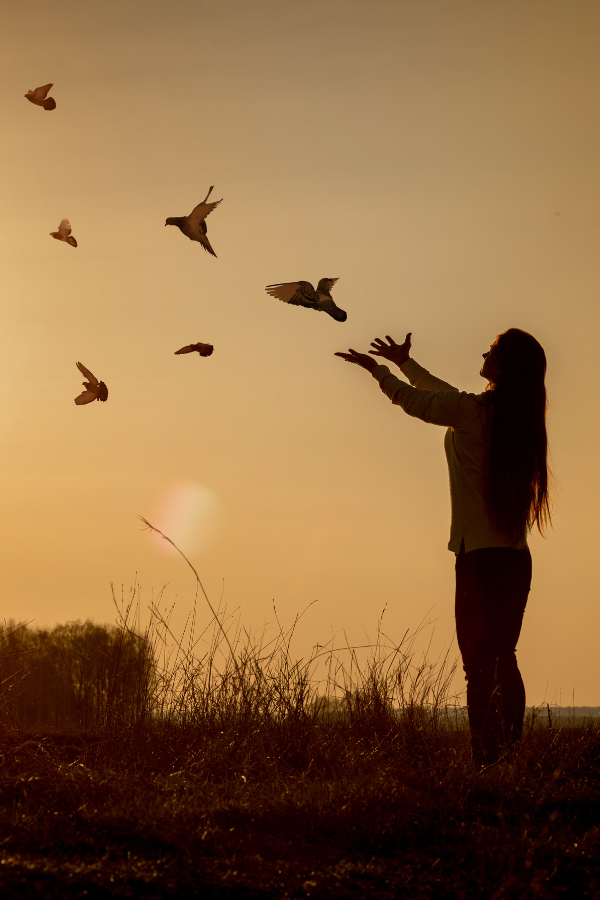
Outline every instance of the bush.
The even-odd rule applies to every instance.
[[[24,728],[48,728],[91,731],[104,727],[116,720],[126,723],[138,722],[148,715],[155,676],[155,663],[150,646],[144,638],[123,627],[97,625],[89,621],[58,625],[52,629],[40,629],[9,622],[0,628],[0,713],[4,724],[12,723]]]

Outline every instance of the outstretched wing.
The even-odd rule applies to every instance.
[[[78,361],[76,364],[80,372],[87,378],[90,383],[94,388],[99,387],[100,383],[96,377],[82,364]],[[84,402],[90,402],[85,400]]]
[[[74,401],[76,405],[83,405],[91,402],[97,399],[99,393],[95,390],[86,390],[76,397]]]
[[[62,219],[58,227],[59,233],[65,237],[71,234],[71,227],[69,219]]]
[[[190,225],[194,230],[199,229],[200,224],[214,209],[217,206],[223,201],[221,200],[210,203],[203,202],[197,205],[192,211],[187,218]]]
[[[49,84],[42,86],[36,88],[33,92],[34,97],[37,101],[41,101],[45,99],[50,89],[52,88],[53,84],[49,82]]]
[[[70,245],[76,248],[78,245],[76,240],[72,235],[68,235],[66,239],[66,242]]]
[[[45,110],[54,110],[56,107],[56,102],[53,97],[48,97],[48,98],[44,100],[42,105]]]
[[[293,305],[301,305],[309,308],[316,309],[320,308],[317,295],[311,283],[303,282],[284,283],[266,286],[266,290],[268,294],[286,303]]]
[[[201,342],[192,345],[188,345],[175,352],[175,354],[182,354],[197,351],[201,356],[206,357],[212,354],[214,349],[213,345],[202,343]]]

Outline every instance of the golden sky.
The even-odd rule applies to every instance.
[[[597,565],[600,432],[596,383],[599,326],[600,132],[598,115],[600,7],[584,0],[452,0],[108,0],[63,4],[3,3],[0,155],[2,175],[0,352],[0,585],[3,617],[48,624],[75,619],[114,620],[109,582],[130,587],[137,576],[147,601],[166,583],[176,625],[182,624],[194,594],[189,570],[138,529],[137,513],[172,531],[198,567],[211,597],[223,597],[251,628],[273,620],[272,600],[285,623],[315,600],[298,628],[298,652],[345,631],[351,643],[373,633],[383,607],[385,630],[395,639],[424,619],[435,620],[434,648],[453,642],[454,556],[448,552],[449,500],[442,430],[411,419],[388,402],[368,374],[333,357],[335,350],[366,350],[374,336],[413,334],[413,357],[430,371],[465,390],[480,391],[480,357],[498,333],[513,325],[532,332],[547,350],[552,461],[557,477],[554,530],[545,541],[532,537],[533,583],[518,654],[530,702],[600,704],[597,645],[600,616]],[[346,323],[281,303],[264,293],[267,283],[340,277],[332,295],[349,316]],[[167,216],[186,215],[212,186],[221,204],[206,222],[217,260],[164,223]],[[72,401],[82,388],[77,359],[108,384],[109,402],[77,407]],[[51,81],[58,109],[48,113],[23,99],[26,91]],[[174,356],[174,350],[196,340],[215,344],[213,357]],[[49,238],[63,216],[71,219],[77,250]]]

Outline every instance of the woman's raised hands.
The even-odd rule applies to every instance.
[[[396,344],[391,336],[386,336],[388,343],[377,338],[370,344],[374,349],[369,351],[369,354],[382,357],[400,366],[409,359],[411,344],[411,337],[412,333],[408,333],[403,344]],[[349,362],[356,364],[371,372],[379,364],[368,355],[359,353],[351,348],[347,353],[343,353],[339,352],[334,354]]]
[[[382,357],[400,366],[410,358],[411,338],[412,333],[408,333],[403,344],[396,344],[392,337],[386,336],[387,343],[377,337],[371,344],[374,349],[369,351],[370,354]]]

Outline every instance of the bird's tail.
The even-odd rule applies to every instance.
[[[200,234],[200,241],[205,250],[216,258],[217,256],[212,247],[206,235],[207,234]]]

